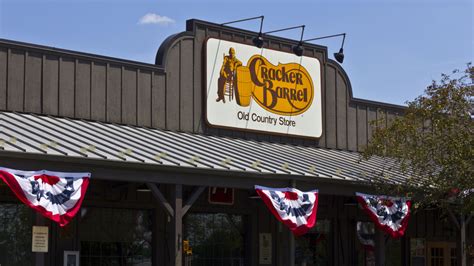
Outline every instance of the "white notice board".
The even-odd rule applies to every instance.
[[[264,264],[264,265],[268,264],[272,264],[272,235],[269,233],[260,233],[259,236],[259,264]]]
[[[45,253],[48,252],[48,247],[49,231],[47,226],[33,226],[32,233],[32,252],[41,252]]]

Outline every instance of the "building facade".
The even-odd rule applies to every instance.
[[[411,216],[407,234],[399,240],[387,240],[373,228],[367,215],[356,206],[354,192],[374,192],[368,182],[386,162],[376,159],[360,162],[358,153],[370,139],[373,129],[372,121],[386,116],[388,120],[404,112],[402,106],[354,98],[349,78],[340,64],[329,58],[327,47],[305,43],[303,58],[320,63],[318,76],[321,132],[316,138],[292,134],[263,132],[257,128],[240,129],[233,126],[217,126],[208,119],[208,99],[222,103],[218,92],[209,91],[209,40],[250,46],[257,33],[197,20],[188,20],[185,31],[167,38],[158,49],[155,65],[0,39],[0,155],[2,167],[27,170],[79,171],[92,173],[91,183],[80,212],[68,226],[60,227],[21,204],[5,184],[0,183],[0,265],[64,265],[68,254],[77,257],[81,265],[374,265],[374,253],[363,246],[357,232],[358,225],[368,228],[366,235],[374,234],[377,254],[384,254],[387,265],[459,265],[455,258],[457,231],[448,218],[444,219],[435,209],[421,212]],[[316,227],[307,234],[295,239],[288,230],[274,218],[256,194],[253,185],[273,187],[294,186],[301,190],[319,189],[320,195]],[[266,35],[263,48],[293,56],[292,48],[297,41]],[[32,252],[32,229],[34,225],[48,226],[48,252]],[[467,228],[468,247],[474,245],[474,231],[472,225]],[[390,177],[400,181],[404,175],[394,170]],[[307,94],[294,92],[294,97],[305,98]],[[231,92],[226,101],[236,101]],[[217,60],[230,60],[227,54]],[[237,59],[241,50],[235,49]]]

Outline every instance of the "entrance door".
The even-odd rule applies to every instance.
[[[184,260],[186,265],[199,266],[239,266],[248,265],[245,256],[245,216],[225,213],[191,213],[186,215],[184,222],[184,240],[189,242],[189,246],[185,247],[188,251],[186,252]]]
[[[151,266],[152,254],[152,210],[84,207],[82,207],[80,215],[81,216],[79,231],[80,243],[80,266],[98,266],[121,265]]]
[[[455,243],[447,242],[428,242],[427,244],[428,266],[457,266],[456,251],[456,247]]]

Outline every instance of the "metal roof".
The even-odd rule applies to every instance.
[[[293,175],[342,180],[367,182],[383,169],[385,177],[399,183],[405,178],[400,171],[395,170],[395,163],[375,157],[367,161],[360,159],[360,153],[354,152],[313,147],[254,141],[225,137],[186,133],[74,119],[9,112],[0,112],[0,150],[14,152],[82,158],[89,160],[96,159],[191,168],[224,170],[235,172]]]

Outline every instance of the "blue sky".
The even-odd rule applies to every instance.
[[[260,15],[265,15],[264,31],[304,24],[306,25],[305,38],[314,37],[344,32],[348,34],[344,49],[346,57],[343,66],[350,77],[355,97],[398,104],[403,104],[421,94],[432,79],[438,79],[441,73],[446,73],[456,68],[463,68],[467,62],[474,61],[474,0],[373,0],[351,1],[347,0],[317,1],[242,0],[238,1],[197,1],[182,0],[168,1],[134,0],[0,0],[0,38],[15,40],[151,63],[160,44],[167,36],[184,30],[186,19],[195,18],[218,23]],[[327,39],[317,43],[327,46],[331,54],[339,49],[341,39]],[[233,25],[258,32],[258,21]],[[280,36],[299,39],[299,31],[279,32]],[[148,20],[156,23],[139,23],[146,14],[155,14]]]

